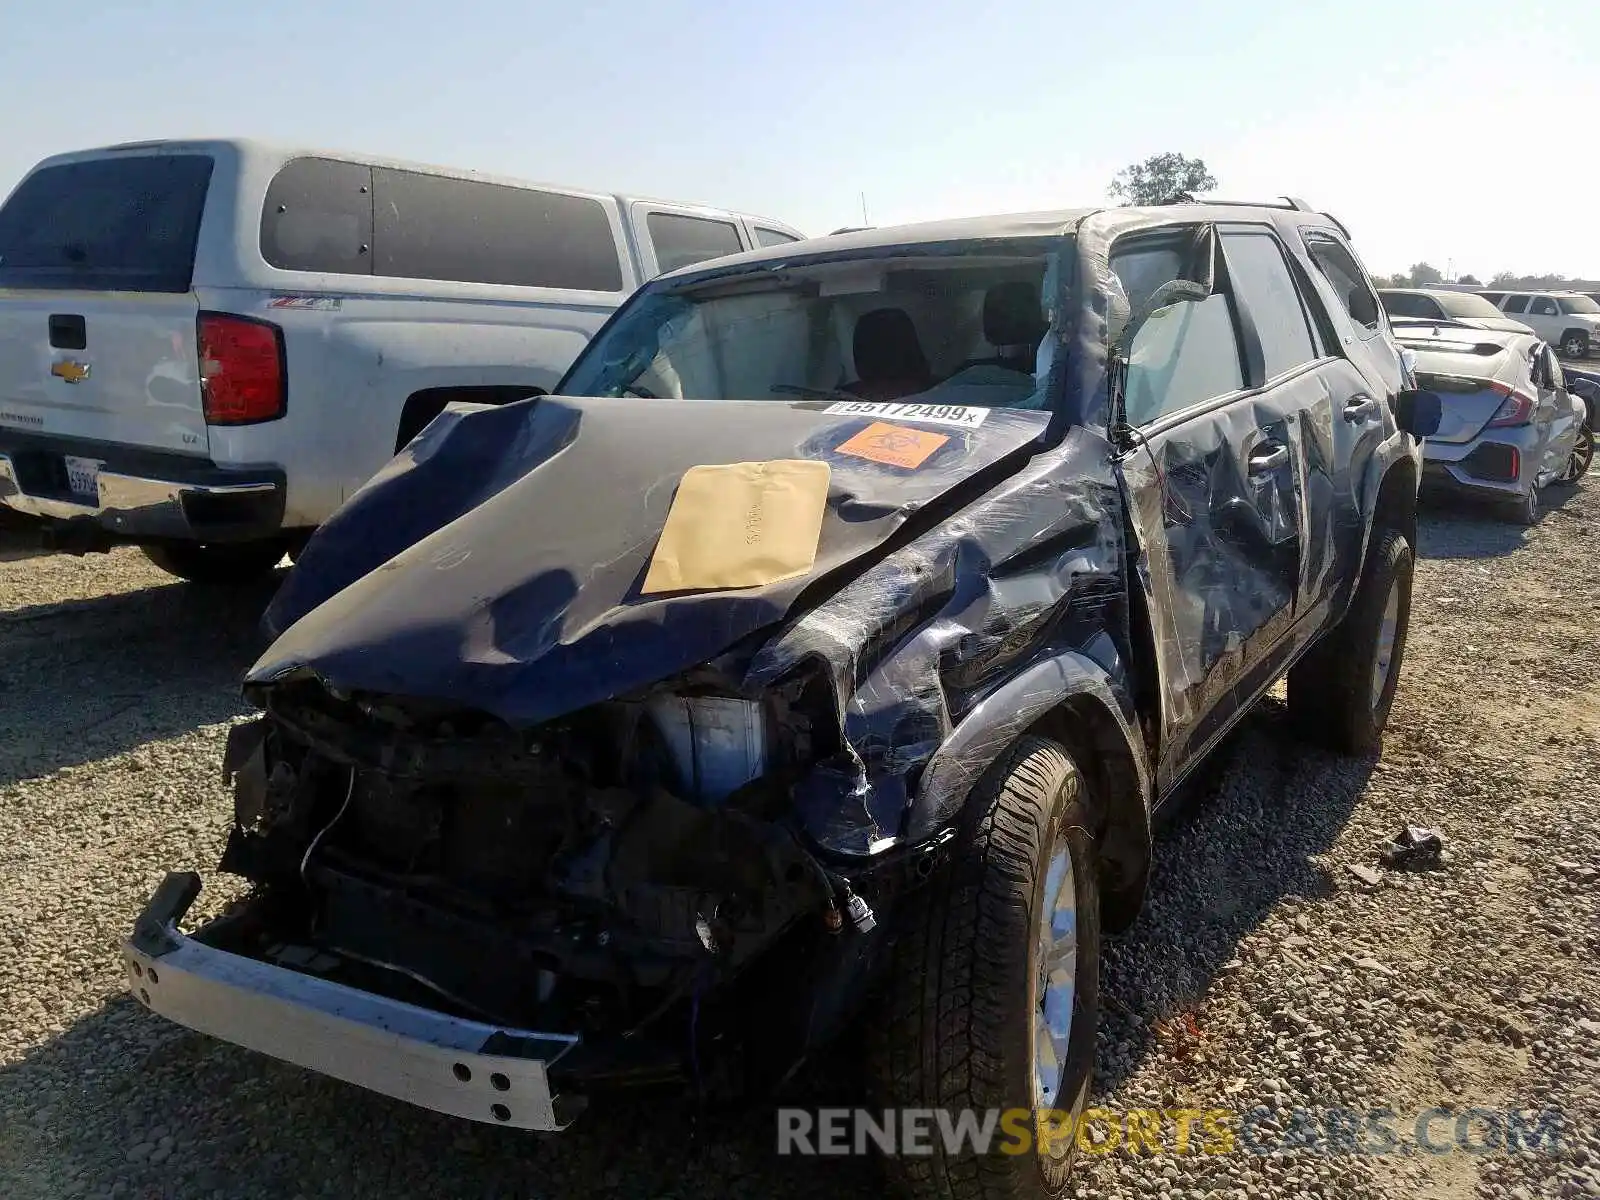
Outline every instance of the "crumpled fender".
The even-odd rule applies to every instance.
[[[927,765],[905,830],[908,840],[919,841],[953,819],[977,781],[1015,740],[1046,715],[1076,697],[1085,698],[1115,728],[1138,782],[1138,803],[1147,832],[1152,800],[1151,777],[1141,741],[1129,722],[1119,692],[1108,672],[1085,654],[1070,649],[1032,665],[994,690],[969,711]]]

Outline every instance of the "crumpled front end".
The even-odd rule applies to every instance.
[[[548,396],[497,409],[451,408],[315,536],[268,615],[278,639],[246,679],[246,694],[265,715],[232,731],[227,764],[237,818],[221,867],[256,885],[242,917],[208,938],[254,980],[266,968],[505,1035],[540,1058],[550,1096],[572,1098],[608,1086],[680,1080],[712,1091],[778,1081],[843,1025],[869,990],[905,895],[937,870],[972,786],[1008,744],[1071,700],[1080,701],[1086,754],[1105,752],[1105,794],[1132,798],[1105,832],[1109,887],[1133,895],[1148,845],[1149,791],[1124,664],[1131,656],[1122,504],[1104,431],[1073,422],[1103,395],[1104,285],[1083,314],[1065,301],[1080,282],[1065,278],[1053,310],[1055,412],[858,402],[661,403]],[[812,570],[748,587],[661,592],[644,586],[680,480],[700,464],[799,461],[829,465]]]

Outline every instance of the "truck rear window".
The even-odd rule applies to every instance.
[[[0,209],[0,287],[21,288],[186,292],[191,286],[197,236],[213,167],[210,156],[186,154],[109,157],[47,167],[30,174]]]

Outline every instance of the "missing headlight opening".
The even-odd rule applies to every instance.
[[[568,1065],[591,1077],[679,1074],[683,1024],[672,1019],[785,938],[804,956],[807,942],[873,928],[872,910],[847,880],[817,861],[785,818],[793,775],[837,743],[826,734],[836,719],[810,711],[826,697],[803,679],[754,698],[716,692],[702,679],[603,704],[525,732],[494,717],[430,702],[360,693],[339,695],[309,676],[258,693],[268,715],[232,729],[224,767],[235,788],[236,820],[221,866],[258,885],[248,919],[223,932],[227,950],[424,1007],[520,1028],[559,1029],[583,1035],[582,1053]]]

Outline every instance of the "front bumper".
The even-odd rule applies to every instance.
[[[177,924],[201,890],[199,875],[173,872],[157,888],[123,947],[128,982],[134,995],[151,1010],[185,1027],[421,1107],[470,1120],[531,1130],[556,1131],[569,1125],[582,1105],[582,1098],[554,1095],[546,1069],[579,1044],[579,1037],[490,1025],[444,1014],[225,951],[178,932]]]
[[[8,435],[0,439],[0,503],[50,528],[57,535],[79,534],[82,540],[172,540],[218,542],[254,540],[281,531],[287,489],[283,473],[275,469],[230,470],[189,457],[92,442]],[[94,494],[70,490],[66,461],[69,456],[98,463]]]

